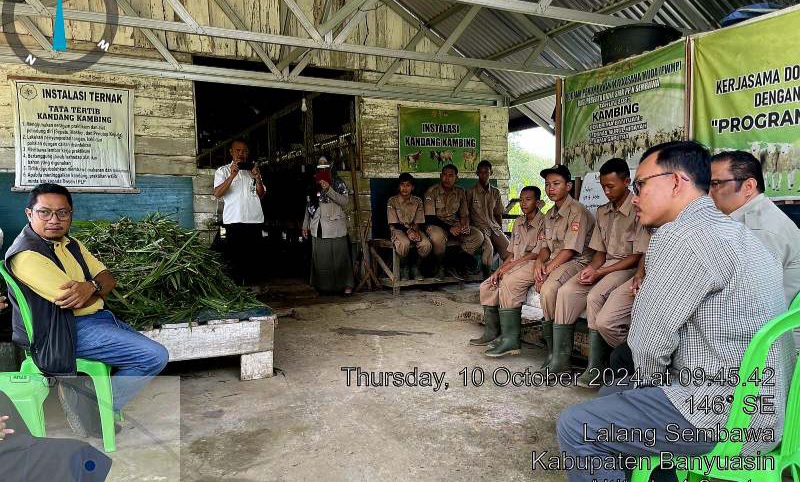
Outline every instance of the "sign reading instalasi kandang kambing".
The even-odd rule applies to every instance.
[[[133,94],[131,88],[16,80],[14,89],[15,141],[16,169],[15,188],[27,189],[44,182],[61,184],[74,190],[130,190],[135,184],[135,167],[133,149],[132,112]]]
[[[400,106],[398,114],[399,122],[399,140],[400,172],[439,172],[444,165],[453,164],[460,170],[473,171],[480,159],[480,112],[408,107]]]
[[[562,162],[568,166],[574,176],[581,176],[587,172],[597,171],[606,160],[616,157],[625,159],[630,167],[636,167],[642,153],[651,146],[664,142],[685,139],[685,110],[686,42],[682,40],[653,51],[565,79],[562,100],[563,106],[562,129]]]

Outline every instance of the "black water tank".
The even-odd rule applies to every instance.
[[[652,50],[681,38],[681,32],[672,27],[658,24],[632,24],[612,28],[598,32],[593,36],[593,41],[601,47],[602,65],[604,65]]]

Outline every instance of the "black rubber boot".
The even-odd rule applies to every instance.
[[[468,344],[478,346],[485,346],[500,336],[500,327],[499,310],[498,306],[489,306],[483,305],[485,322],[484,333],[480,338],[470,339]]]
[[[489,278],[492,274],[492,271],[490,266],[485,265],[481,264],[482,275],[484,280]]]
[[[577,379],[576,383],[580,386],[591,388],[590,383],[593,380],[602,380],[602,373],[606,366],[606,356],[610,348],[598,331],[590,329],[588,334],[589,342],[589,357],[586,371]]]
[[[520,333],[521,331],[521,307],[519,308],[499,308],[499,313],[501,332],[500,340],[497,346],[484,352],[485,355],[491,357],[501,357],[507,355],[519,355],[521,351]]]
[[[547,351],[547,355],[543,363],[540,368],[543,369],[551,363],[553,356],[553,321],[542,320],[542,339],[546,346]]]
[[[553,358],[551,362],[548,366],[550,372],[559,373],[571,370],[571,355],[574,342],[574,336],[575,324],[553,324]]]

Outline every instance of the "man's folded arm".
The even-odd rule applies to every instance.
[[[11,258],[10,262],[12,272],[16,278],[30,288],[40,296],[52,302],[62,295],[64,291],[59,288],[72,280],[50,260],[41,254],[31,251],[22,251]]]

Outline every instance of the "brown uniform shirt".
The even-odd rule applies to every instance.
[[[410,196],[408,200],[404,201],[400,195],[395,195],[388,200],[387,207],[387,219],[390,226],[390,230],[393,229],[391,224],[404,224],[408,228],[412,224],[423,225],[425,222],[423,201],[417,196]]]
[[[529,222],[525,215],[518,217],[514,222],[510,242],[508,246],[508,250],[512,255],[512,260],[517,260],[532,252],[536,252],[537,250],[539,235],[543,228],[544,222],[544,215],[537,211],[534,219]]]
[[[497,235],[503,234],[502,228],[497,220],[502,218],[504,210],[499,189],[490,185],[488,189],[484,189],[478,181],[474,186],[467,190],[467,203],[469,207],[471,225],[479,228],[483,230],[488,230]]]
[[[424,209],[425,216],[436,216],[447,224],[452,226],[457,224],[463,219],[469,220],[469,211],[467,206],[465,189],[455,185],[448,194],[439,182],[436,185],[432,186],[425,192]]]
[[[544,229],[540,232],[538,250],[549,248],[551,261],[563,249],[575,250],[578,254],[574,259],[578,260],[585,264],[590,262],[593,254],[593,250],[589,246],[594,223],[594,219],[590,212],[581,204],[569,195],[560,208],[553,206],[545,216]]]
[[[633,195],[631,192],[617,211],[611,202],[597,208],[596,221],[589,246],[592,250],[606,252],[606,261],[621,260],[632,254],[646,252],[649,243],[650,235],[649,231],[636,220],[636,212],[632,203]]]

